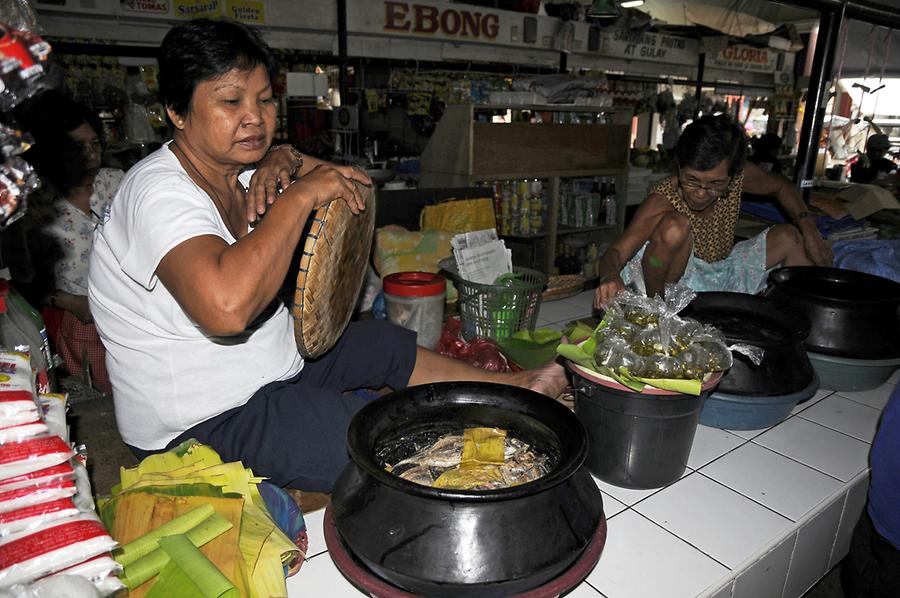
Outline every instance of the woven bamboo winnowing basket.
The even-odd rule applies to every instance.
[[[328,351],[336,342],[346,327],[353,313],[365,274],[373,237],[375,218],[375,193],[372,187],[358,185],[365,200],[366,208],[360,215],[354,215],[343,199],[337,199],[317,209],[313,214],[311,228],[306,238],[299,268],[292,311],[296,344],[301,355],[306,358],[316,358]]]

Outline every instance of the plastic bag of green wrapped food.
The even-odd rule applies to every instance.
[[[642,391],[645,383],[658,388],[699,395],[703,379],[710,373],[727,370],[732,364],[732,350],[746,354],[756,365],[762,360],[763,349],[747,345],[729,345],[723,334],[712,326],[678,315],[696,295],[690,288],[678,284],[668,284],[664,297],[646,297],[627,291],[622,292],[607,306],[603,320],[586,339],[573,343],[562,343],[556,351],[565,358],[591,370],[607,376],[636,391]]]

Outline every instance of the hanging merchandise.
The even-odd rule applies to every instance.
[[[131,75],[126,78],[126,93],[128,97],[128,104],[126,110],[125,128],[126,140],[132,143],[145,143],[158,141],[156,132],[152,126],[148,105],[155,103],[155,97],[148,89],[143,79],[138,75]]]
[[[0,91],[0,110],[9,111],[22,101],[54,85],[47,78],[48,68],[47,61],[51,50],[49,45],[41,38],[31,32],[13,29],[4,23],[0,23],[0,79],[3,85]]]
[[[22,314],[26,315],[32,324],[31,328],[38,331],[41,343],[40,350],[43,359],[47,366],[47,372],[49,379],[49,385],[51,389],[57,388],[57,379],[52,352],[46,327],[42,315],[14,288],[10,287],[8,297],[9,308]]]
[[[43,343],[40,332],[28,315],[10,296],[10,288],[7,281],[0,280],[0,309],[7,315],[2,321],[2,328],[3,341],[7,350],[21,351],[29,354],[33,371],[37,376],[39,392],[50,392],[48,368],[49,364],[42,351]]]
[[[0,110],[8,112],[24,101],[58,84],[60,80],[59,70],[50,70],[48,59],[51,48],[42,38],[28,31],[14,29],[0,21]],[[20,131],[0,125],[0,147],[2,151],[3,162],[0,166],[0,231],[23,216],[26,210],[26,196],[39,187],[39,181],[30,165],[18,156],[28,148],[30,139]],[[3,13],[4,18],[10,14],[8,5]],[[19,17],[29,13],[25,10]]]

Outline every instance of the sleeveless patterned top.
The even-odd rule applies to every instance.
[[[741,196],[744,176],[742,172],[733,178],[726,190],[715,203],[711,214],[705,217],[701,217],[687,206],[683,198],[677,176],[665,179],[650,191],[663,195],[672,205],[676,211],[689,217],[694,241],[693,253],[698,257],[708,262],[714,262],[727,258],[734,245],[734,234],[740,210]]]

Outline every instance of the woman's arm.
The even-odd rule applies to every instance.
[[[621,270],[638,251],[650,237],[665,212],[672,210],[671,204],[662,195],[653,193],[638,208],[624,232],[601,256],[599,266],[600,281],[595,296],[595,303],[598,307],[612,300],[625,286],[620,274]]]
[[[289,268],[294,250],[300,239],[306,221],[312,210],[337,198],[342,198],[356,215],[366,208],[362,188],[358,187],[351,168],[321,165],[314,168],[281,193],[279,200],[269,208],[270,214],[249,234],[230,245],[218,236],[206,235],[191,238],[177,245],[164,256],[157,267],[156,274],[187,314],[205,330],[214,335],[230,335],[242,333],[248,324],[258,315],[277,293]]]
[[[44,301],[45,304],[58,309],[71,312],[81,323],[88,324],[93,322],[88,303],[88,298],[84,295],[78,295],[57,289],[48,295]]]
[[[743,190],[748,193],[775,197],[785,211],[798,228],[802,234],[806,251],[809,257],[817,266],[831,266],[833,259],[832,251],[816,227],[815,220],[809,212],[798,189],[784,176],[766,173],[750,162],[744,166],[744,183]]]

